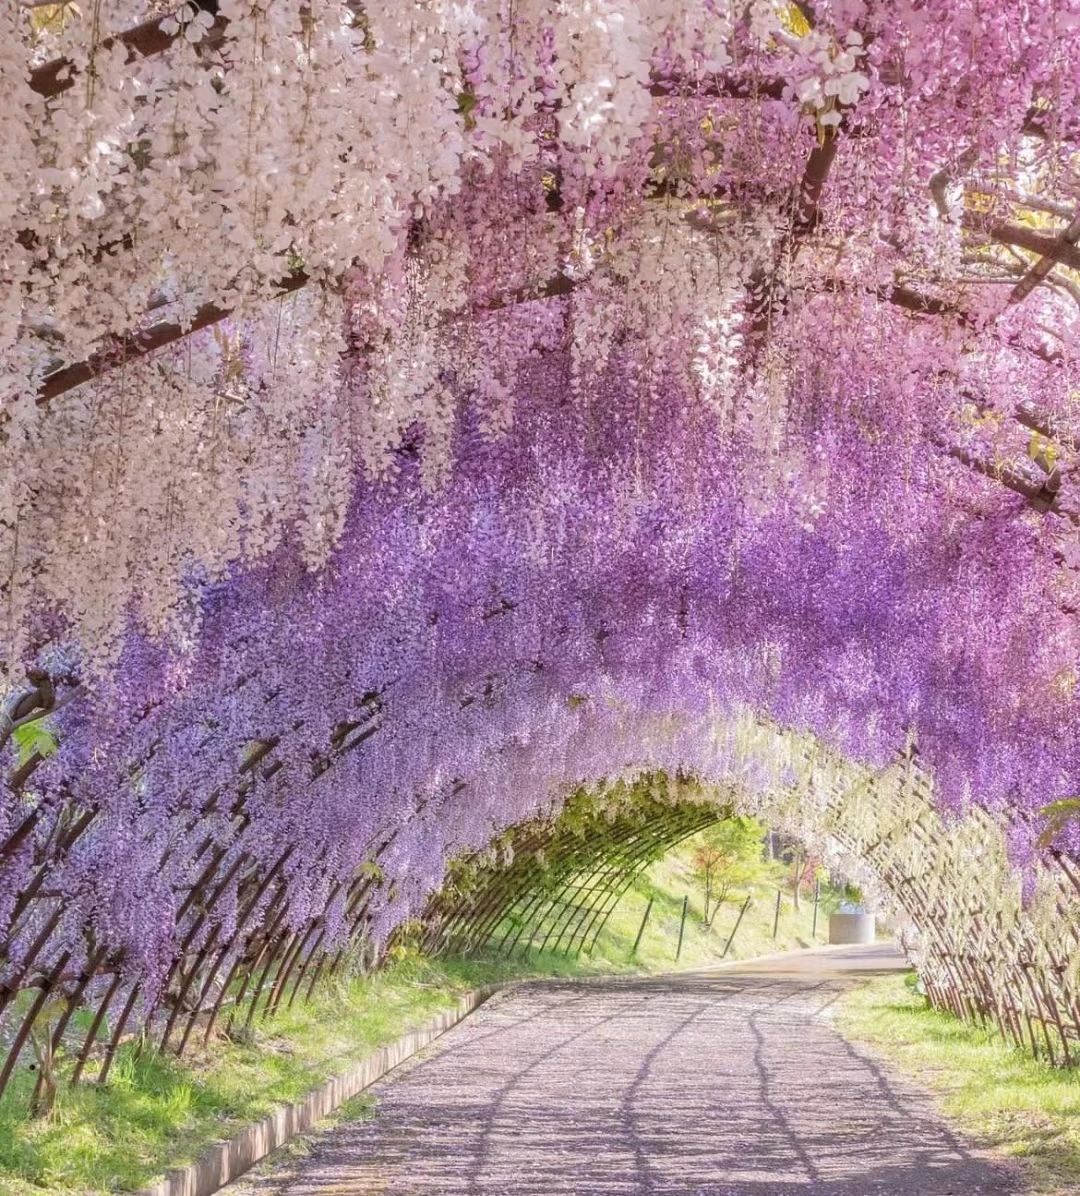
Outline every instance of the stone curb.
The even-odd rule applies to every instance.
[[[307,1131],[345,1102],[412,1057],[474,1011],[505,986],[491,984],[468,993],[455,1009],[451,1009],[376,1051],[340,1075],[323,1082],[301,1101],[284,1107],[244,1129],[231,1139],[216,1143],[193,1164],[169,1171],[160,1183],[136,1192],[133,1196],[210,1196],[298,1134]]]

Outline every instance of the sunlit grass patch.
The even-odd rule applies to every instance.
[[[377,975],[329,985],[312,1000],[258,1024],[246,1042],[214,1041],[209,1049],[192,1049],[182,1061],[130,1043],[120,1048],[106,1085],[61,1086],[54,1114],[47,1120],[29,1120],[26,1111],[33,1073],[23,1072],[0,1103],[0,1192],[8,1196],[41,1196],[42,1192],[80,1194],[136,1189],[154,1181],[166,1169],[193,1161],[214,1140],[226,1137],[286,1103],[300,1099],[323,1079],[345,1070],[349,1064],[453,1005],[475,982],[468,967],[446,968],[410,958],[396,963]],[[481,978],[486,969],[471,969]]]
[[[980,1143],[1023,1161],[1036,1191],[1065,1194],[1080,1191],[1080,1069],[1056,1069],[1025,1055],[991,1030],[976,1028],[928,1008],[925,1001],[903,977],[884,977],[849,993],[835,1010],[837,1026],[852,1038],[866,1042],[898,1065],[901,1070],[939,1094],[943,1111],[964,1131]]]

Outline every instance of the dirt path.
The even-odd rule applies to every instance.
[[[871,1196],[1015,1196],[1023,1191],[1013,1173],[964,1146],[933,1111],[929,1098],[894,1078],[835,1031],[822,1013],[862,973],[897,965],[896,956],[879,948],[798,955],[749,967],[596,985],[537,984],[497,998],[446,1036],[421,1059],[375,1087],[379,1112],[371,1122],[343,1125],[318,1139],[311,1155],[228,1190],[235,1196],[366,1196],[640,1196],[663,1193],[681,1196]]]

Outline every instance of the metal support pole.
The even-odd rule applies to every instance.
[[[781,891],[778,889],[777,891],[773,935],[774,941],[778,936],[778,930],[781,905]]]
[[[680,959],[683,942],[684,930],[688,909],[688,896],[684,896],[677,949],[675,958],[676,962]]]
[[[725,958],[731,947],[735,936],[745,913],[751,901],[751,896],[748,894],[741,908],[734,927],[725,946],[721,958]]]
[[[812,930],[812,938],[816,938],[818,919],[820,892],[820,880],[815,880],[813,913]]]
[[[630,954],[630,961],[634,959],[638,950],[653,904],[654,899],[650,897],[647,904],[641,923]]]

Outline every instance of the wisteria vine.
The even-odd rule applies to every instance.
[[[213,843],[222,898],[185,949],[260,917],[236,896],[252,869],[284,878],[291,927],[327,910],[330,944],[348,935],[347,882],[375,854],[382,880],[365,932],[378,939],[421,907],[455,853],[474,851],[577,786],[655,768],[761,790],[784,779],[718,731],[739,711],[806,733],[870,766],[915,742],[941,805],[1027,817],[1080,780],[1078,503],[1069,472],[1080,438],[1077,381],[1080,5],[1076,0],[817,0],[807,3],[646,0],[297,3],[257,0],[166,6],[8,7],[0,21],[0,267],[0,546],[7,731],[43,716],[60,749],[25,743],[0,806],[0,916],[10,983],[45,927],[72,965],[118,957],[152,1009],[178,955],[177,926]]]

